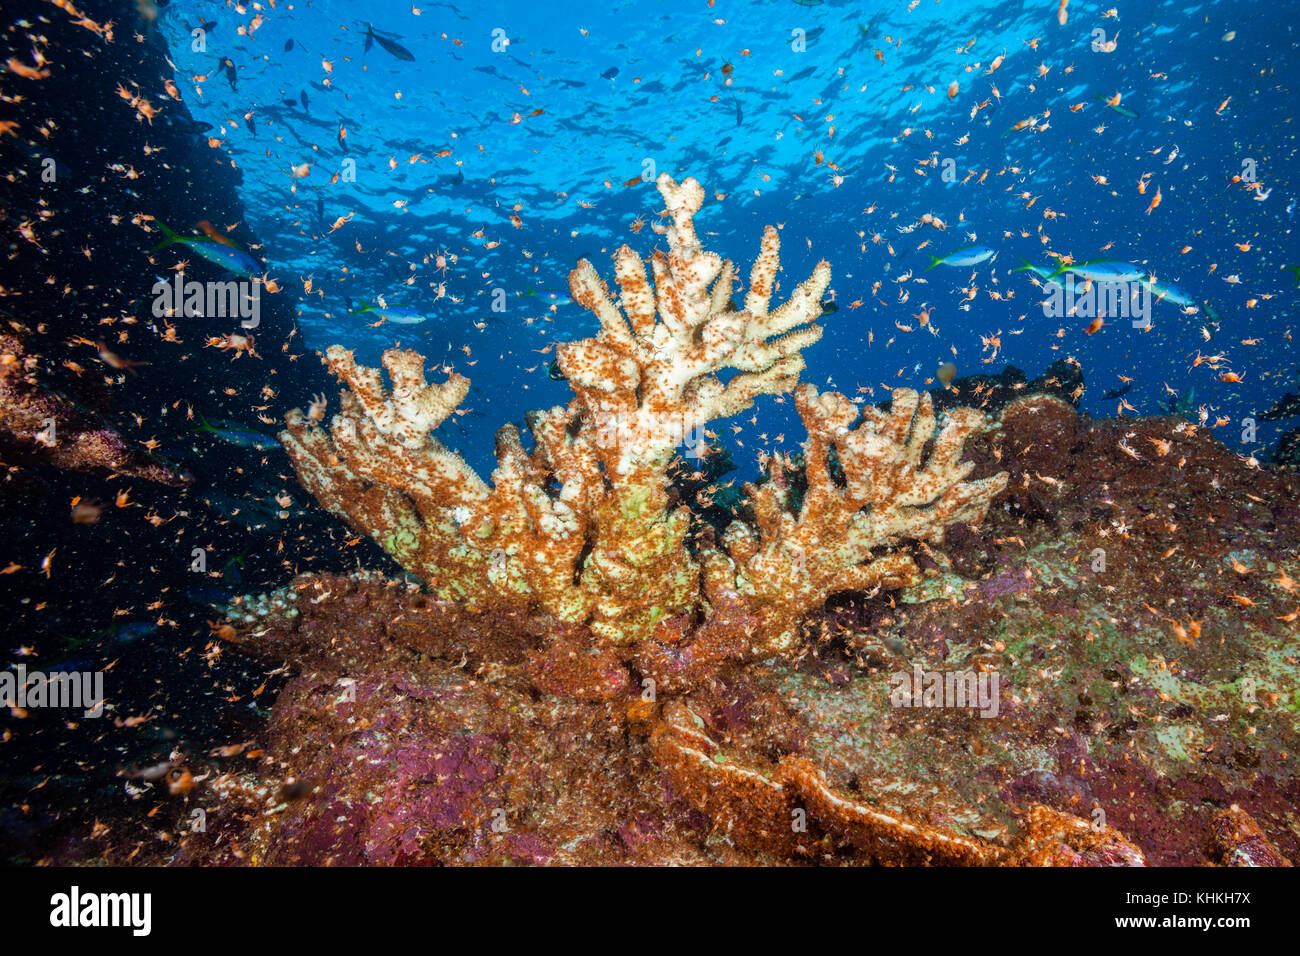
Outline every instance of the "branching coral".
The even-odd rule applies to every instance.
[[[392,386],[338,345],[327,350],[326,364],[348,387],[327,434],[298,410],[290,414],[283,440],[304,485],[331,510],[377,540],[404,567],[422,577],[440,597],[470,605],[542,609],[563,625],[589,628],[593,648],[683,643],[683,621],[728,608],[728,620],[746,618],[739,644],[733,631],[722,640],[732,653],[769,654],[795,645],[798,619],[835,591],[911,584],[919,573],[909,556],[893,549],[905,538],[937,540],[954,521],[978,522],[1006,476],[965,483],[970,466],[960,462],[964,439],[983,425],[983,415],[965,408],[952,411],[938,434],[930,400],[899,389],[889,413],[869,408],[857,428],[858,408],[843,396],[800,385],[794,397],[808,430],[808,491],[797,513],[778,483],[750,489],[755,525],[737,520],[718,541],[693,542],[690,512],[669,502],[667,469],[677,446],[711,422],[747,410],[759,395],[791,392],[804,366],[802,350],[820,339],[820,301],[831,277],[824,260],[782,305],[771,307],[779,263],[778,231],[767,227],[740,310],[733,305],[733,264],[700,247],[693,223],[705,193],[693,178],[678,184],[665,174],[657,180],[671,222],[659,228],[669,245],[646,262],[626,245],[615,256],[618,303],[588,261],[582,260],[569,276],[573,297],[601,323],[596,336],[559,346],[558,362],[576,394],[570,404],[531,415],[534,448],[526,452],[513,425],[500,430],[491,486],[430,434],[464,399],[470,382],[454,373],[441,385],[426,382],[421,355],[392,349],[382,358]],[[831,472],[832,453],[844,478]]]
[[[903,586],[915,583],[920,574],[909,555],[898,551],[873,559],[874,550],[908,537],[938,541],[953,522],[977,523],[1006,483],[1006,474],[971,482],[963,481],[974,465],[960,461],[965,438],[984,426],[984,415],[967,407],[953,410],[937,437],[931,397],[906,389],[895,390],[890,411],[868,408],[855,428],[860,409],[839,393],[820,394],[806,383],[795,390],[795,403],[809,435],[805,457],[808,488],[797,514],[791,510],[789,489],[780,480],[747,489],[757,521],[755,527],[735,521],[724,535],[726,550],[705,546],[705,585],[711,601],[739,591],[771,612],[764,630],[767,650],[785,650],[794,643],[797,620],[837,591]],[[831,450],[844,475],[841,483],[831,473]],[[933,449],[922,466],[923,455],[933,436]]]

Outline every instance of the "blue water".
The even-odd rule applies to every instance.
[[[1115,3],[1071,3],[1065,27],[1051,3],[657,2],[611,4],[303,2],[256,9],[176,0],[159,20],[177,65],[176,83],[196,119],[213,124],[213,158],[243,170],[242,197],[270,273],[296,301],[307,343],[318,350],[340,341],[369,363],[398,342],[474,379],[466,414],[438,434],[486,474],[496,427],[533,409],[567,402],[569,389],[546,375],[553,343],[593,334],[596,321],[568,299],[567,272],[584,255],[612,282],[611,255],[623,242],[648,255],[661,203],[652,176],[697,177],[710,197],[696,223],[706,246],[735,261],[745,279],[765,223],[781,225],[784,292],[828,258],[836,305],[821,343],[807,350],[805,380],[871,401],[897,386],[924,387],[944,361],[962,375],[997,372],[1010,362],[1034,378],[1059,357],[1078,361],[1089,385],[1081,406],[1095,415],[1163,413],[1174,395],[1189,395],[1216,435],[1245,454],[1262,454],[1289,423],[1260,424],[1252,442],[1243,441],[1242,419],[1256,417],[1297,382],[1294,342],[1297,248],[1296,90],[1300,68],[1294,19],[1284,4]],[[1195,298],[1197,313],[1158,301],[1146,332],[1116,318],[1090,336],[1088,317],[1048,318],[1018,256],[1049,266],[1048,251],[1082,260],[1103,257],[1130,261]],[[747,415],[714,426],[743,465],[761,449],[795,449],[803,436],[789,403],[766,399]],[[369,325],[374,316],[349,314],[347,302],[378,297],[432,316],[423,326]],[[990,264],[926,271],[930,258],[976,243],[999,250]],[[366,51],[362,15],[414,57],[409,63],[378,44]],[[188,28],[204,20],[217,22],[195,53]],[[1101,395],[1132,380],[1127,409]],[[233,91],[218,62],[225,56],[237,67]],[[1118,93],[1131,118],[1103,104]],[[1215,329],[1203,303],[1222,316]]]

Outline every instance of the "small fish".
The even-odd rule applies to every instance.
[[[237,275],[250,276],[260,273],[261,269],[252,257],[223,236],[218,239],[180,236],[162,222],[156,221],[166,239],[149,250],[150,255],[172,245],[179,244],[188,246],[206,260]]]
[[[237,70],[235,64],[227,57],[222,57],[219,65],[223,69],[232,91],[236,90],[237,80]]]
[[[204,122],[191,120],[186,120],[182,118],[168,115],[164,112],[164,118],[169,126],[182,132],[197,135],[210,131],[212,128],[212,124]]]
[[[1052,274],[1052,270],[1045,267],[1035,266],[1023,257],[1019,257],[1022,265],[1014,268],[1010,271],[1029,271],[1041,280],[1048,281]],[[1052,282],[1053,286],[1059,283]]]
[[[1189,308],[1196,305],[1196,300],[1182,289],[1171,283],[1162,283],[1153,281],[1146,284],[1157,300],[1167,300],[1183,308]]]
[[[977,265],[990,260],[997,254],[996,250],[982,246],[969,246],[957,250],[943,257],[930,256],[932,262],[927,271],[941,264],[956,267],[964,267]]]
[[[284,52],[288,52],[293,50],[295,43],[294,39],[290,38],[286,42],[283,48]]]
[[[1131,390],[1134,383],[1130,382],[1116,389],[1109,390],[1102,395],[1102,400],[1107,400],[1119,398],[1125,395]]]
[[[238,246],[224,233],[215,227],[210,221],[205,219],[200,221],[195,224],[196,228],[203,232],[205,236],[213,241],[232,248],[238,248]]]
[[[1172,413],[1182,415],[1189,418],[1195,414],[1195,388],[1193,387],[1186,396],[1176,391],[1167,403],[1167,410]]]
[[[372,25],[367,22],[366,27],[364,52],[368,52],[374,43],[378,43],[389,54],[402,61],[413,62],[415,58],[413,54],[399,44],[374,31]]]
[[[516,293],[519,298],[529,298],[541,293],[552,295],[561,294],[556,290],[536,289],[530,285],[526,285],[526,291]]]
[[[1094,97],[1114,112],[1121,116],[1132,119],[1140,118],[1140,114],[1134,110],[1117,102],[1103,96]]]
[[[1300,266],[1282,266],[1283,271],[1291,272],[1296,282],[1296,287],[1300,287]]]
[[[66,182],[73,174],[72,170],[59,158],[42,149],[39,144],[18,138],[16,146],[24,155],[39,165],[45,165],[47,160],[52,164],[54,172],[54,182]]]
[[[308,95],[304,90],[300,92],[300,102],[304,111],[309,113],[309,102]]]
[[[552,380],[559,381],[568,381],[560,367],[558,359],[553,359],[548,367],[548,375]]]
[[[600,78],[613,80],[619,74],[619,68],[615,67],[611,67],[600,74]]]
[[[380,317],[381,321],[404,325],[416,325],[427,321],[429,317],[414,310],[395,305],[383,306],[372,304],[363,300],[359,300],[361,307],[350,311],[357,315],[371,313]]]
[[[152,621],[139,621],[127,623],[113,629],[109,634],[116,643],[131,643],[143,637],[147,637],[158,631],[158,625]]]
[[[194,431],[201,432],[207,432],[222,441],[239,447],[252,448],[261,451],[277,449],[281,447],[277,439],[253,431],[231,428],[215,428],[200,414],[201,426]]]
[[[191,603],[212,607],[223,608],[229,604],[232,596],[230,592],[224,589],[205,587],[186,589],[185,598]]]
[[[158,782],[168,775],[180,762],[180,758],[176,758],[145,767],[134,766],[117,772],[119,776],[132,780],[138,779],[150,782]]]
[[[1135,281],[1148,278],[1148,273],[1140,267],[1131,263],[1114,260],[1096,259],[1067,265],[1062,264],[1046,278],[1051,279],[1067,273],[1100,283],[1113,283]]]
[[[834,301],[828,301],[821,304],[821,316],[828,316],[834,314],[839,311],[839,307]]]
[[[91,636],[94,638],[111,641],[115,643],[124,644],[132,643],[142,638],[150,636],[159,630],[159,625],[153,621],[136,621],[113,624]],[[65,645],[72,650],[78,650],[89,638],[81,638],[65,638]]]

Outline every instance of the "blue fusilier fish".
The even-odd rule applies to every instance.
[[[1168,411],[1175,414],[1181,415],[1190,419],[1196,417],[1195,390],[1193,386],[1186,396],[1176,392],[1167,405]]]
[[[201,426],[194,431],[210,433],[220,440],[239,447],[251,448],[262,451],[281,448],[278,439],[252,431],[233,428],[214,428],[200,413]]]
[[[1067,265],[1062,264],[1046,278],[1051,279],[1067,273],[1099,283],[1118,283],[1142,280],[1148,280],[1149,274],[1141,267],[1130,263],[1115,260],[1097,259]]]
[[[1158,300],[1166,300],[1183,308],[1190,308],[1196,306],[1197,302],[1193,297],[1177,286],[1171,283],[1158,282],[1153,280],[1147,284],[1153,296]]]
[[[171,245],[179,244],[188,246],[206,260],[236,275],[250,277],[261,272],[256,261],[247,253],[228,241],[224,243],[208,238],[192,236],[188,237],[180,235],[161,222],[156,222],[167,239],[148,251],[150,255]]]
[[[1101,102],[1107,107],[1117,114],[1126,118],[1135,119],[1140,118],[1140,113],[1109,98],[1099,95],[1094,97],[1095,101]]]
[[[137,621],[113,626],[107,630],[106,635],[111,637],[114,641],[122,643],[131,643],[141,638],[150,636],[158,631],[159,627],[154,621]]]
[[[969,246],[957,250],[943,257],[930,256],[932,262],[927,271],[941,264],[956,267],[966,267],[978,265],[991,259],[997,254],[996,250],[982,246]]]
[[[1020,256],[1021,266],[1013,268],[1012,271],[1029,271],[1046,284],[1058,285],[1060,284],[1048,278],[1052,275],[1052,270],[1048,268],[1036,266],[1032,264],[1027,260]]]
[[[372,313],[391,323],[397,324],[410,325],[420,324],[428,320],[428,316],[422,314],[414,310],[394,305],[380,306],[369,303],[364,300],[359,300],[361,308],[349,310],[357,314]]]

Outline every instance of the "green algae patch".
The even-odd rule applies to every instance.
[[[900,590],[898,600],[908,604],[920,604],[936,600],[961,599],[966,596],[968,589],[972,587],[971,583],[955,573],[942,573],[923,579],[919,584]]]
[[[1190,762],[1193,758],[1193,751],[1203,744],[1204,736],[1198,726],[1180,723],[1161,726],[1154,730],[1153,735],[1159,751],[1165,758],[1180,762]]]
[[[402,517],[397,519],[396,526],[385,533],[379,539],[380,547],[403,567],[409,567],[418,560],[421,544],[421,528],[418,521],[413,517]]]

